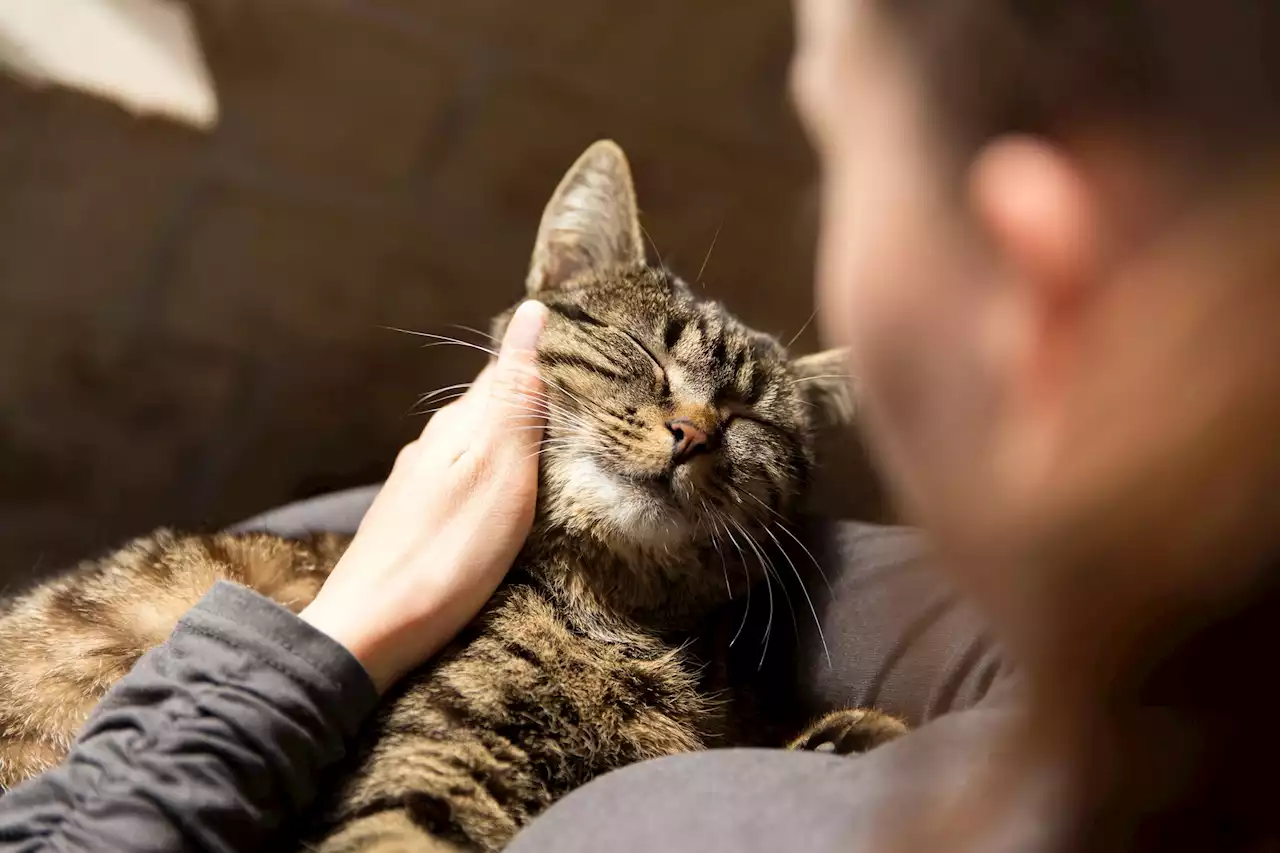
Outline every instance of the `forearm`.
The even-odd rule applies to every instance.
[[[243,588],[220,583],[182,620],[167,643],[147,655],[103,700],[63,764],[0,797],[0,845],[4,850],[247,851],[271,841],[278,826],[310,805],[321,771],[341,758],[346,744],[377,700],[368,676],[346,650],[287,611]]]

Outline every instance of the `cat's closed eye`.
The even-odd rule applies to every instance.
[[[613,329],[629,340],[652,363],[655,379],[660,385],[660,393],[666,395],[670,391],[666,368],[649,347],[636,335],[624,329]]]
[[[731,405],[723,409],[722,422],[723,428],[727,429],[736,422],[741,421],[749,424],[785,435],[790,434],[786,428],[775,423],[762,413],[740,405]]]

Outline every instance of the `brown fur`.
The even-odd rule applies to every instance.
[[[319,851],[499,850],[518,828],[560,796],[605,771],[640,760],[732,742],[725,704],[713,699],[686,641],[713,609],[763,576],[770,539],[781,548],[783,520],[804,488],[812,464],[811,429],[821,419],[850,412],[843,382],[825,357],[790,361],[776,340],[743,327],[717,304],[697,299],[674,275],[645,266],[629,169],[619,148],[602,142],[588,150],[561,183],[543,219],[527,287],[552,310],[538,353],[547,392],[539,399],[548,419],[536,526],[507,581],[474,623],[441,654],[388,695],[316,816],[311,841]],[[162,531],[16,600],[0,617],[0,783],[5,788],[59,760],[96,701],[220,577],[244,584],[296,610],[311,599],[347,544],[340,536],[288,541],[265,535],[181,537]],[[676,466],[668,419],[689,417],[715,436],[711,451]]]

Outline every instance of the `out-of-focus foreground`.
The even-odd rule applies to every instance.
[[[469,378],[482,357],[457,347],[420,348],[422,341],[381,328],[392,326],[477,339],[454,325],[478,327],[518,297],[540,209],[566,166],[596,137],[616,137],[632,156],[648,232],[665,262],[692,280],[716,240],[702,279],[746,320],[788,338],[808,320],[813,206],[810,163],[783,94],[791,30],[787,0],[741,0],[733,4],[583,0],[195,0],[191,5],[218,99],[220,121],[209,131],[136,115],[92,95],[0,78],[0,554],[0,583],[61,564],[160,524],[203,530],[289,500],[381,477],[397,447],[423,425],[409,412],[420,393]],[[815,346],[811,328],[796,347]]]

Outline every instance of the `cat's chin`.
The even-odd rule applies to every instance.
[[[580,457],[569,462],[564,473],[565,484],[575,506],[593,517],[602,536],[642,548],[668,549],[691,542],[696,527],[675,507],[669,485],[658,479],[635,478],[607,470],[597,461],[588,457]]]

